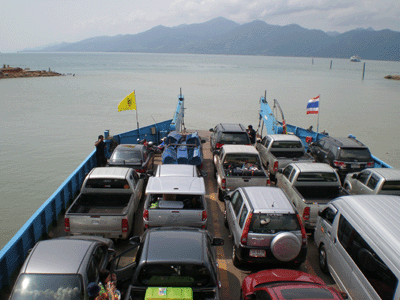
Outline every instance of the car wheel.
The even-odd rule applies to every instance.
[[[218,194],[217,197],[218,195],[218,200],[222,202],[224,202],[224,196],[223,192],[219,189],[218,190]]]
[[[232,260],[233,264],[235,267],[239,267],[241,264],[241,262],[239,258],[237,257],[236,250],[235,246],[233,246],[232,255]]]
[[[321,245],[319,249],[319,265],[322,272],[326,274],[329,274],[329,269],[327,263],[327,257],[326,250],[324,245]]]
[[[288,262],[293,260],[299,255],[301,248],[301,242],[297,236],[291,232],[282,232],[275,237],[271,242],[271,251],[275,258],[282,262]]]

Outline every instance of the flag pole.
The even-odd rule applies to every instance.
[[[138,114],[138,107],[136,99],[136,94],[134,89],[135,100],[136,110],[136,120],[137,124],[138,136],[139,141],[140,139],[140,131],[139,127]]]
[[[318,110],[317,125],[317,134],[319,131],[319,122],[320,108],[320,104],[321,100],[320,102],[321,98],[319,94],[319,99]]]

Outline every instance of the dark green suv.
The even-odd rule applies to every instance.
[[[354,172],[358,172],[366,168],[372,167],[374,166],[374,162],[368,147],[359,141],[353,136],[341,137],[336,138],[329,136],[323,138],[318,141],[311,144],[308,148],[308,152],[315,157],[316,161],[326,163],[335,168],[339,175],[342,182],[347,173]]]

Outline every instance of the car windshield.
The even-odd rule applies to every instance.
[[[248,136],[247,133],[243,132],[241,133],[222,133],[220,143],[225,144],[250,144],[250,141]]]
[[[339,155],[339,159],[344,159],[349,160],[347,159],[353,160],[353,159],[372,160],[371,155],[368,149],[364,149],[348,148],[342,148],[340,151]]]
[[[307,288],[295,288],[292,287],[288,288],[283,288],[280,290],[281,294],[284,297],[281,299],[332,299],[336,299],[335,298],[331,291],[328,290],[324,288],[318,288],[320,287],[314,288],[311,287]]]
[[[80,300],[84,298],[82,284],[82,280],[80,276],[75,274],[70,275],[70,274],[23,274],[18,278],[13,291],[10,300],[30,300],[34,299],[47,300]]]
[[[177,287],[204,287],[208,285],[212,282],[209,270],[206,266],[199,264],[186,264],[147,264],[141,269],[138,278],[140,285],[158,287],[162,286]]]
[[[131,151],[116,151],[112,154],[111,159],[112,160],[117,160],[134,161],[140,161],[141,159],[141,154],[139,151],[135,151],[129,150]]]
[[[272,214],[254,213],[251,222],[249,229],[249,233],[271,233],[271,234],[282,231],[291,231],[300,230],[299,222],[295,214]]]

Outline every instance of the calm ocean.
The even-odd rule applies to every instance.
[[[258,128],[259,99],[267,90],[267,100],[277,99],[282,107],[287,123],[304,127],[317,126],[317,116],[306,115],[306,105],[310,98],[320,95],[319,130],[325,130],[334,136],[345,136],[350,133],[369,146],[373,154],[395,167],[400,167],[400,82],[383,79],[387,75],[399,75],[400,62],[366,61],[365,77],[362,81],[363,63],[352,63],[348,60],[314,58],[314,65],[311,58],[246,56],[151,54],[101,53],[0,53],[0,64],[37,70],[51,70],[68,75],[59,77],[0,79],[1,164],[0,181],[0,249],[4,246],[10,239],[80,163],[93,151],[97,136],[107,130],[113,135],[136,128],[136,117],[133,111],[117,112],[117,104],[135,89],[138,111],[139,126],[143,126],[173,118],[180,87],[185,98],[185,121],[187,129],[209,129],[219,122],[238,122]]]

